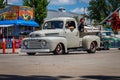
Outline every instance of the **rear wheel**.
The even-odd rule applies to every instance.
[[[29,55],[35,55],[37,53],[26,53]]]
[[[86,51],[89,53],[95,53],[96,51],[96,46],[95,42],[92,42],[90,46],[90,49]]]
[[[56,55],[60,55],[65,53],[65,51],[64,46],[60,43],[59,43],[56,48],[54,52],[52,52]]]

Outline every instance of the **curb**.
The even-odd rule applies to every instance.
[[[10,52],[12,53],[7,52],[9,53],[3,53],[6,54],[19,54],[19,52],[14,53]],[[0,54],[4,54],[2,53],[0,53]]]

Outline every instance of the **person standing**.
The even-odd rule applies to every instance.
[[[78,24],[78,28],[79,32],[84,32],[85,20],[85,18],[81,18],[80,21],[79,26]]]

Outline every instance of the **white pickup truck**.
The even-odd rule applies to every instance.
[[[58,18],[54,18],[47,21],[43,24],[42,30],[31,32],[33,33],[30,33],[28,38],[23,39],[22,43],[21,52],[24,52],[28,54],[29,55],[35,55],[37,53],[51,53],[51,52],[55,54],[55,55],[66,54],[72,51],[79,51],[83,50],[88,52],[89,53],[95,53],[97,48],[101,47],[100,46],[100,38],[98,36],[92,35],[87,35],[83,34],[87,32],[79,32],[78,29],[77,23],[75,19],[74,18],[64,17],[60,17]]]

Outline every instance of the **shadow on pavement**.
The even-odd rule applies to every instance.
[[[55,80],[66,79],[73,78],[70,76],[60,76],[56,77],[48,76],[26,76],[12,75],[0,75],[0,80]]]
[[[80,77],[82,76],[79,77],[82,78],[86,80],[92,80],[90,79],[95,80],[120,80],[120,76],[109,76],[97,75],[90,75],[86,76],[84,76]]]
[[[55,77],[51,76],[43,76],[45,75],[41,76],[35,76],[37,75],[30,76],[26,76],[12,75],[0,75],[0,80],[60,80],[64,79],[65,80],[65,79],[70,80],[68,79],[73,80],[75,79],[72,79],[76,77],[68,76],[59,76]],[[78,80],[120,80],[120,76],[111,76],[97,75],[89,75],[85,76],[81,76],[76,79]]]
[[[72,55],[84,55],[84,54],[88,55],[88,53],[75,52],[73,53],[58,55],[54,55],[53,53],[44,53],[46,54],[42,53],[38,53],[35,55],[31,55],[23,54],[19,54],[19,56],[63,56],[66,55],[65,56],[69,55],[67,56]],[[91,55],[92,55],[92,54],[91,53]]]

